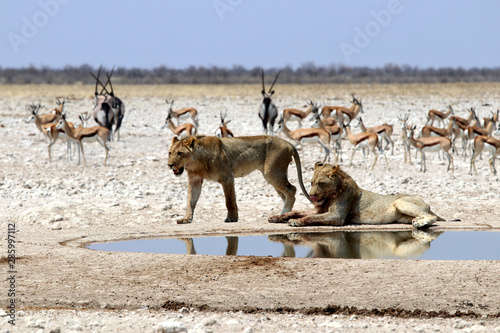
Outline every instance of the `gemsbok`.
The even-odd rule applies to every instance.
[[[490,171],[493,175],[496,175],[495,161],[497,156],[500,154],[500,140],[497,139],[490,136],[485,136],[481,135],[474,138],[473,147],[473,152],[470,164],[470,172],[472,175],[472,168],[477,175],[477,170],[475,164],[475,160],[480,153],[484,151],[491,153],[491,157],[489,161]]]
[[[168,111],[172,118],[175,118],[177,121],[177,126],[181,125],[180,124],[180,120],[186,118],[190,118],[195,126],[199,128],[198,117],[198,112],[195,108],[191,107],[184,108],[177,110],[173,110],[173,106],[174,100],[173,101],[172,99],[170,103],[166,98],[166,103],[169,107]]]
[[[192,136],[196,135],[197,131],[197,129],[194,124],[188,123],[181,124],[177,126],[173,123],[172,118],[172,113],[170,108],[168,112],[165,122],[162,128],[169,127],[169,129],[173,132],[175,136],[179,138],[183,138],[188,136]]]
[[[282,117],[280,117],[278,121],[278,127],[277,132],[282,131],[290,140],[294,141],[294,147],[300,144],[302,152],[304,154],[303,143],[316,143],[320,144],[323,148],[325,152],[325,156],[323,160],[323,164],[328,158],[329,161],[330,149],[330,133],[324,129],[318,128],[301,128],[291,131],[286,125]],[[335,158],[336,162],[337,160],[336,156]]]
[[[259,116],[262,122],[265,134],[274,135],[274,124],[278,115],[278,110],[275,104],[271,98],[274,93],[273,88],[281,72],[278,72],[269,90],[266,93],[264,78],[264,72],[262,69],[262,89],[261,93],[263,97],[263,99],[259,107]]]
[[[96,81],[94,96],[94,107],[93,112],[94,120],[100,125],[107,128],[110,132],[112,140],[113,138],[113,134],[117,133],[117,142],[120,138],[120,129],[125,113],[125,104],[119,98],[114,95],[111,79],[114,70],[114,66],[111,73],[106,73],[107,77],[107,82],[103,85],[99,78],[102,67],[100,67],[96,77],[91,71],[90,73]],[[98,94],[98,85],[101,85],[101,90]],[[108,83],[110,87],[110,91],[107,90]]]
[[[386,123],[379,125],[371,127],[366,128],[363,122],[362,117],[359,117],[357,126],[359,126],[362,132],[376,133],[379,137],[379,142],[381,150],[386,150],[390,143],[391,147],[391,155],[394,155],[394,143],[391,137],[393,133],[393,126]],[[386,147],[383,149],[382,144],[381,138],[386,142]]]
[[[353,150],[351,156],[349,166],[353,165],[352,164],[353,158],[355,153],[357,149],[362,149],[363,155],[366,159],[365,149],[369,149],[374,155],[374,160],[370,170],[373,170],[380,154],[377,152],[379,139],[377,134],[374,133],[364,132],[356,134],[352,133],[348,124],[347,126],[343,123],[342,123],[344,131],[346,132],[346,136],[353,146]],[[387,168],[389,169],[387,158],[381,149],[381,152],[384,156]]]
[[[445,112],[440,111],[433,109],[429,110],[428,112],[426,125],[434,126],[433,125],[436,120],[441,127],[444,123],[444,120],[448,118],[450,115],[453,116],[453,110],[451,105],[447,105],[447,111]]]
[[[443,151],[449,162],[448,165],[447,171],[451,170],[454,174],[454,167],[453,158],[448,151],[452,148],[452,143],[450,139],[445,137],[425,137],[417,139],[414,138],[414,133],[417,126],[413,126],[410,130],[409,136],[409,140],[412,146],[413,146],[420,151],[422,160],[421,162],[420,171],[426,173],[426,163],[425,152],[436,152]]]
[[[64,129],[64,131],[68,137],[76,142],[79,148],[78,153],[79,151],[78,165],[80,165],[80,150],[83,160],[84,167],[86,164],[83,147],[83,142],[99,142],[105,150],[105,157],[103,165],[106,165],[109,149],[106,143],[110,138],[110,132],[108,128],[101,126],[96,126],[88,128],[81,127],[77,128],[72,128],[66,120],[66,115],[62,114],[59,122],[56,127],[58,129]]]

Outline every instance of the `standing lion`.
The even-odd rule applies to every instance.
[[[205,136],[193,136],[179,140],[175,138],[173,139],[169,154],[168,164],[176,176],[180,176],[185,169],[188,174],[188,199],[185,217],[177,221],[178,224],[191,223],[195,207],[200,195],[202,186],[204,180],[216,181],[222,185],[224,191],[228,213],[225,222],[238,222],[238,212],[234,184],[234,178],[243,177],[256,170],[260,171],[268,183],[272,185],[284,202],[282,213],[290,212],[294,206],[296,189],[287,179],[288,166],[293,159],[295,160],[300,187],[305,196],[311,201],[302,180],[300,159],[296,149],[288,142],[280,138],[268,136],[257,136],[226,138],[221,138]]]
[[[301,212],[295,211],[268,218],[270,223],[287,223],[291,226],[330,225],[337,226],[348,224],[364,224],[411,223],[416,228],[426,228],[438,221],[445,221],[433,213],[428,205],[419,197],[405,194],[389,195],[377,194],[360,188],[352,178],[337,165],[318,163],[315,166],[310,194],[311,200],[316,207],[316,211],[308,212]]]

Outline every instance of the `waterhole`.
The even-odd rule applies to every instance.
[[[411,231],[383,232],[336,232],[276,234],[255,236],[232,236],[171,239],[147,239],[91,244],[88,248],[94,250],[108,251],[183,254],[260,256],[314,258],[408,259],[439,260],[500,260],[500,232],[470,231],[456,231],[436,232],[429,230],[415,230]]]

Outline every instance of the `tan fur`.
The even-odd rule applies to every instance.
[[[317,209],[312,212],[292,212],[271,217],[268,222],[275,223],[287,223],[291,226],[329,225],[340,226],[347,223],[352,224],[412,223],[415,228],[423,228],[428,227],[438,220],[444,221],[432,212],[430,208],[420,197],[403,194],[391,195],[382,195],[361,189],[349,175],[340,169],[339,165],[323,164],[318,162],[315,166],[310,197]]]
[[[221,184],[224,191],[228,213],[225,222],[238,222],[238,211],[234,186],[234,178],[245,176],[256,170],[260,171],[268,183],[274,187],[284,202],[282,213],[291,211],[295,200],[296,187],[288,182],[287,174],[288,166],[293,158],[296,164],[300,186],[304,194],[310,200],[302,180],[300,158],[295,148],[288,142],[277,137],[263,136],[223,138],[200,136],[193,136],[182,139],[174,138],[170,147],[168,165],[178,177],[185,169],[188,174],[188,193],[186,214],[184,218],[177,220],[179,224],[189,223],[192,221],[195,207],[200,195],[202,185],[204,180],[215,181]]]

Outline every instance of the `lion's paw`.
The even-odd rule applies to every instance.
[[[437,219],[438,218],[435,218],[430,215],[424,215],[422,216],[418,216],[413,219],[412,222],[413,227],[417,228],[418,229],[427,228],[433,224]]]
[[[299,221],[301,220],[292,219],[288,221],[288,225],[294,227],[300,227],[304,225]]]
[[[192,222],[192,218],[182,218],[177,220],[177,224],[188,224]]]
[[[238,222],[238,217],[231,217],[229,216],[223,221],[228,223],[233,222]]]
[[[430,230],[418,230],[418,229],[412,231],[412,236],[413,238],[418,240],[423,243],[429,243],[434,240],[438,237],[438,234]]]
[[[268,222],[271,223],[280,223],[287,222],[283,220],[280,215],[274,215],[276,216],[272,216],[268,218]]]

